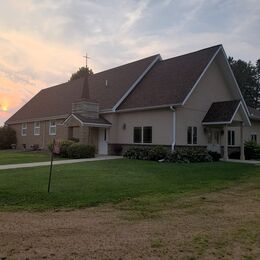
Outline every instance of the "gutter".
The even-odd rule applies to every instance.
[[[172,130],[173,129],[172,134],[172,138],[173,142],[172,140],[171,150],[173,151],[175,150],[176,138],[176,109],[172,106],[170,106],[170,110],[174,111],[173,112],[173,126]]]

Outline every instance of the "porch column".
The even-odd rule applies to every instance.
[[[228,134],[227,125],[224,125],[224,154],[223,158],[224,160],[228,160]]]
[[[244,144],[244,129],[243,122],[241,122],[240,127],[240,142],[241,140],[240,149],[240,160],[245,160]]]

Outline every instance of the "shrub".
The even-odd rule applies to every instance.
[[[60,156],[64,158],[68,158],[68,149],[71,145],[75,143],[74,141],[70,140],[64,140],[60,142]]]
[[[173,152],[168,152],[165,148],[161,146],[156,146],[158,147],[148,148],[131,148],[126,151],[123,156],[130,159],[147,160],[152,160],[157,161],[165,158],[165,161],[170,162],[181,162],[185,163],[202,162],[211,162],[212,160],[212,156],[208,154],[208,152],[204,149],[195,148],[178,150]]]
[[[125,157],[129,159],[146,160],[148,159],[148,152],[149,152],[148,148],[140,148],[134,147],[129,149],[122,155]]]
[[[160,159],[165,159],[167,155],[168,151],[162,146],[157,146],[153,147],[149,149],[148,150],[148,160],[157,161],[162,160]]]
[[[221,154],[217,152],[212,151],[208,151],[208,153],[212,158],[213,161],[219,161],[221,157]]]
[[[78,143],[79,142],[79,138],[77,138],[73,137],[68,140],[73,141],[73,143]]]
[[[121,155],[123,147],[121,147],[123,146],[119,144],[115,144],[113,147],[113,151],[115,155]]]
[[[51,142],[49,142],[47,146],[49,151],[52,152],[53,148],[53,141]]]
[[[190,149],[183,149],[175,152],[179,153],[178,154],[178,158],[180,158],[184,161],[182,162],[188,162],[192,163],[197,162],[211,162],[212,160],[212,158],[205,149],[197,148],[192,148]]]
[[[68,157],[73,159],[86,158],[90,158],[95,157],[95,147],[93,146],[77,143],[75,143],[69,146],[67,151],[68,153]]]
[[[16,132],[11,127],[5,126],[4,127],[0,127],[0,149],[10,149],[12,145],[17,143]]]
[[[260,145],[259,145],[254,141],[248,141],[246,142],[245,143],[245,157],[247,160],[254,159],[260,159]]]
[[[30,148],[32,151],[36,151],[40,150],[39,144],[34,144],[30,146]]]

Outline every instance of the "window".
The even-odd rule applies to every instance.
[[[145,126],[147,127],[143,127],[143,143],[152,143],[152,127],[150,126]]]
[[[27,123],[23,123],[21,127],[21,134],[22,136],[26,136],[27,134]]]
[[[141,143],[142,141],[142,128],[140,127],[134,127],[134,143]]]
[[[107,141],[107,132],[105,127],[104,132],[104,141]]]
[[[187,129],[187,144],[197,144],[197,127],[191,127],[190,125]]]
[[[257,143],[257,135],[255,134],[251,134],[251,141],[255,141],[253,142]]]
[[[50,121],[49,124],[49,135],[56,135],[56,122],[54,121]]]
[[[233,146],[231,145],[235,145],[235,131],[233,130],[228,130],[228,145]]]
[[[34,122],[34,135],[40,135],[40,122]]]
[[[144,127],[134,127],[134,133],[133,140],[134,138],[134,143],[152,143],[152,127],[150,126],[146,126]]]

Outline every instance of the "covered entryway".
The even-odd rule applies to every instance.
[[[240,100],[233,100],[231,101],[216,102],[212,104],[202,122],[202,125],[205,126],[205,132],[208,138],[208,150],[219,152],[221,151],[221,146],[223,146],[223,159],[226,160],[228,159],[228,147],[234,147],[238,142],[240,149],[240,159],[243,160],[245,159],[244,148],[244,126],[251,126],[251,124],[244,105]],[[238,133],[237,136],[239,136],[239,140],[235,142],[236,139],[235,136],[236,131]],[[233,130],[237,129],[238,131]]]
[[[81,143],[95,146],[97,154],[108,155],[108,130],[110,126],[111,128],[111,123],[101,117],[97,118],[91,118],[85,117],[79,114],[71,114],[62,124],[67,128],[68,134],[68,139],[78,137],[80,143]]]

